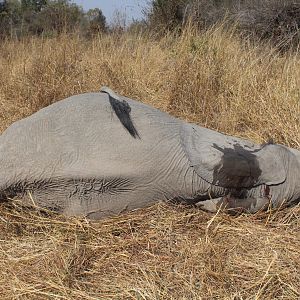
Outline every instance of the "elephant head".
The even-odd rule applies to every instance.
[[[289,154],[288,155],[288,164],[289,162],[288,171],[288,179],[286,185],[288,184],[287,190],[289,190],[291,195],[291,202],[295,201],[300,200],[300,151],[292,148],[286,148]]]
[[[191,124],[185,124],[181,135],[183,147],[191,165],[195,171],[204,181],[228,191],[228,194],[234,195],[235,203],[239,203],[235,199],[242,198],[245,204],[245,199],[254,199],[256,205],[262,199],[261,203],[265,203],[269,199],[273,207],[277,207],[282,204],[282,201],[289,203],[300,199],[300,151],[280,145],[272,144],[256,145],[246,140],[229,136]]]

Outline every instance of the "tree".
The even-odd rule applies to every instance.
[[[88,32],[91,34],[93,34],[101,32],[106,32],[107,30],[106,19],[102,12],[99,8],[95,8],[89,10],[86,15],[88,20]]]
[[[36,12],[40,12],[44,6],[46,6],[48,4],[48,0],[21,0],[21,4],[22,8],[23,11],[28,10],[32,10]]]
[[[1,1],[0,4],[0,29],[1,27],[0,35],[2,36],[7,34],[9,21],[9,16],[8,5],[7,1]]]
[[[62,32],[70,32],[78,29],[93,34],[99,32],[103,32],[107,30],[106,19],[101,10],[96,8],[85,13],[81,7],[69,0],[0,0],[0,37],[10,36],[19,37],[30,35],[51,34],[58,34]]]
[[[0,2],[0,36],[8,36],[6,35],[14,36],[18,34],[18,24],[20,24],[21,16],[20,2],[17,0],[6,0]]]
[[[74,3],[70,3],[70,1],[66,0],[57,0],[53,1],[49,1],[47,5],[41,10],[38,17],[39,23],[43,30],[43,32],[47,32],[52,31],[59,33],[64,31],[68,32],[69,31],[73,31],[74,29],[79,27],[84,17],[84,12],[79,6]]]
[[[150,10],[146,14],[150,24],[150,26],[162,29],[170,30],[182,24],[184,20],[184,16],[185,6],[188,4],[189,0],[153,0],[150,4]]]

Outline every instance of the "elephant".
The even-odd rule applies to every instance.
[[[221,211],[253,213],[270,208],[276,208],[300,202],[300,151],[286,146],[272,143],[259,145],[247,140],[231,136],[181,120],[150,106],[117,94],[106,86],[98,92],[88,93],[73,96],[50,105],[27,117],[14,123],[5,130],[0,137],[0,198],[4,201],[17,197],[21,200],[33,202],[37,207],[45,208],[68,216],[76,216],[96,220],[149,206],[160,201],[192,205],[211,212]]]

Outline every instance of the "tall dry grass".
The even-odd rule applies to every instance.
[[[115,218],[91,224],[85,220],[69,219],[23,207],[17,202],[3,204],[0,209],[0,299],[237,299],[300,299],[300,259],[299,208],[250,216],[232,217],[220,214],[215,216],[191,208],[160,205]],[[34,38],[21,42],[5,41],[0,46],[0,72],[1,76],[0,95],[1,129],[3,130],[14,121],[28,115],[42,107],[73,94],[99,90],[102,85],[108,85],[120,93],[153,105],[178,117],[228,133],[250,138],[260,142],[270,139],[295,147],[300,147],[300,58],[298,53],[279,54],[270,46],[255,46],[219,26],[200,35],[188,27],[179,38],[171,34],[157,40],[146,36],[119,35],[101,36],[91,41],[83,40],[76,36],[61,36],[57,38],[44,40]]]

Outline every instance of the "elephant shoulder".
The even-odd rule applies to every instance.
[[[182,146],[192,168],[193,167],[198,175],[206,181],[212,184],[226,188],[250,188],[262,184],[272,185],[279,184],[285,181],[286,177],[286,172],[283,161],[279,157],[284,148],[278,145],[258,145],[246,140],[230,136],[192,124],[185,124],[181,129],[181,140]]]

